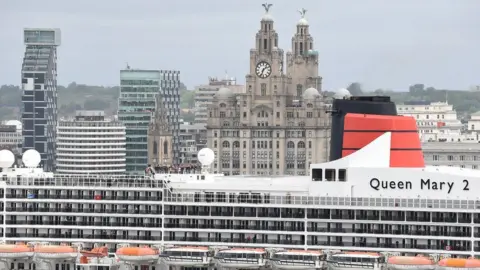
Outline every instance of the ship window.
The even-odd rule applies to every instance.
[[[338,180],[342,182],[345,182],[347,180],[346,177],[346,169],[339,169],[338,176]]]
[[[312,169],[312,181],[322,181],[323,177],[322,178],[323,170],[321,169]]]
[[[335,181],[335,169],[326,169],[325,172],[325,177],[326,181]]]
[[[252,202],[256,204],[261,203],[261,197],[260,193],[252,193],[251,196],[252,198]]]
[[[206,202],[213,202],[214,200],[214,193],[212,192],[206,192],[205,194],[206,198]]]
[[[216,199],[217,202],[226,202],[226,194],[223,192],[217,192],[216,195],[217,198]]]

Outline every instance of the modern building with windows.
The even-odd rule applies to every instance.
[[[68,121],[59,121],[57,133],[57,173],[72,174],[125,174],[126,161],[125,157],[126,153],[125,145],[126,147],[125,127],[120,121],[111,121],[105,118],[103,111],[77,111],[75,119]]]
[[[22,68],[22,88],[23,92],[22,99],[23,106],[22,111],[22,119],[23,129],[22,134],[24,139],[22,150],[24,152],[29,149],[36,149],[41,155],[41,164],[45,171],[54,171],[55,167],[56,136],[57,116],[57,48],[60,44],[61,37],[59,29],[28,28],[24,30],[24,41],[26,48]]]
[[[173,137],[173,164],[180,164],[180,140],[179,136],[180,124],[179,118],[180,112],[180,71],[172,70],[160,70],[161,82],[161,93],[167,120],[170,125],[170,129],[172,133]]]
[[[142,70],[129,68],[120,71],[120,92],[118,106],[118,119],[126,126],[126,169],[127,173],[138,174],[142,174],[147,166],[148,162],[148,143],[147,138],[149,126],[156,106],[156,95],[160,93],[161,73],[157,70]]]

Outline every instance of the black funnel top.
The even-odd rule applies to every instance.
[[[344,130],[344,118],[347,113],[367,114],[378,115],[397,115],[395,103],[391,101],[389,96],[357,96],[346,99],[334,99],[332,109],[332,124],[331,131],[330,154],[330,161],[336,160],[342,157]]]

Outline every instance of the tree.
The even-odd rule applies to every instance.
[[[355,82],[351,84],[346,88],[348,89],[351,95],[356,96],[363,95],[363,93],[362,88],[360,83],[356,82]]]

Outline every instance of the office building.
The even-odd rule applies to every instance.
[[[190,124],[188,123],[182,123],[180,126],[180,158],[181,164],[185,164],[198,165],[198,160],[197,153],[203,148],[207,147],[207,131],[205,128],[205,124],[201,123]]]
[[[60,46],[60,29],[55,29],[28,28],[24,30],[24,41],[26,48],[23,61],[21,78],[22,82],[22,119],[23,129],[22,133],[23,137],[23,152],[29,149],[35,149],[41,154],[41,166],[47,171],[53,171],[55,167],[56,134],[57,118],[57,47]]]
[[[245,86],[243,85],[237,84],[236,79],[227,76],[223,79],[219,79],[215,77],[210,77],[208,84],[195,87],[195,106],[194,110],[195,116],[195,123],[207,125],[208,115],[208,108],[212,103],[214,96],[220,88],[226,88],[230,89],[233,93],[238,94],[245,93]]]
[[[128,68],[120,71],[120,93],[118,105],[118,119],[125,125],[126,131],[126,169],[127,173],[136,174],[143,174],[148,162],[148,143],[147,139],[149,126],[152,118],[152,114],[155,110],[156,102],[156,96],[160,91],[161,73],[157,70],[141,70]]]
[[[179,137],[180,123],[179,119],[180,111],[180,88],[181,84],[180,79],[180,71],[170,70],[160,70],[161,86],[161,93],[167,120],[170,126],[171,131],[173,136],[173,163],[177,166],[180,162],[179,156],[180,150],[179,146],[180,142]]]
[[[70,174],[125,174],[126,162],[126,144],[125,127],[120,121],[111,121],[105,118],[103,111],[77,111],[74,120],[68,121],[59,121],[57,133],[57,173]]]

